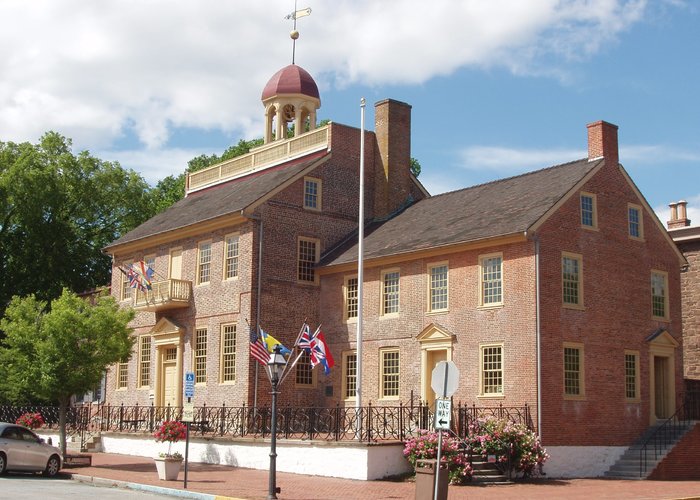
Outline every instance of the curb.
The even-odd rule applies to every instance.
[[[77,474],[70,474],[71,479],[79,482],[91,484],[97,487],[113,487],[153,493],[175,497],[182,498],[200,500],[246,500],[240,498],[216,495],[163,487],[103,478]]]

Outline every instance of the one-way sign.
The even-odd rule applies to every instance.
[[[435,419],[434,426],[435,430],[449,430],[451,421],[451,400],[447,399],[436,399],[435,403],[436,403]]]

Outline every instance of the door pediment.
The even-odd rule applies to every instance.
[[[663,347],[678,348],[680,344],[665,328],[659,328],[650,335],[646,340],[651,346],[659,347]]]
[[[171,319],[163,316],[153,327],[150,332],[153,337],[154,344],[157,346],[164,345],[180,344],[183,340],[185,329],[177,323]]]
[[[435,323],[432,323],[422,330],[415,338],[422,344],[446,344],[451,346],[454,340],[455,336],[454,334],[444,327]]]

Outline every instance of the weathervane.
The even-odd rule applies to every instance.
[[[296,28],[296,23],[298,18],[307,16],[311,14],[311,8],[307,8],[299,10],[297,10],[297,0],[295,0],[295,10],[284,18],[288,20],[293,18],[293,29],[290,33],[290,36],[293,41],[293,45],[292,64],[295,64],[295,51],[296,41],[299,37],[299,33]]]

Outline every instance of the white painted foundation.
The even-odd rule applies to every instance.
[[[309,442],[303,441],[277,439],[277,471],[284,472],[363,480],[373,480],[409,472],[413,469],[402,454],[403,443],[378,444]],[[269,468],[270,442],[263,440],[236,441],[190,438],[188,461],[195,463],[209,463],[264,470]],[[103,451],[107,453],[154,457],[168,449],[167,443],[158,443],[150,436],[142,436],[111,434],[103,434],[101,440]],[[185,442],[179,442],[172,445],[172,452],[178,452],[185,456]]]
[[[544,470],[547,478],[574,478],[601,477],[617,461],[627,448],[618,446],[550,446],[545,448],[550,457],[544,464]]]

